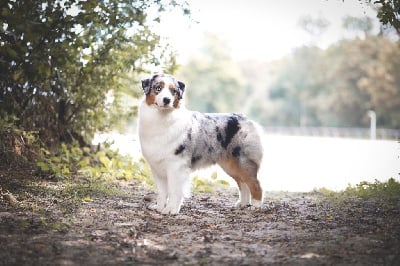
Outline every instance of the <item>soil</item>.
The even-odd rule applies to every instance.
[[[0,169],[0,265],[264,265],[268,264],[303,265],[400,265],[400,203],[398,199],[394,200],[329,197],[316,193],[297,193],[267,192],[264,205],[259,209],[237,209],[233,207],[237,197],[237,191],[229,188],[219,189],[209,193],[195,193],[185,202],[180,214],[175,216],[161,215],[147,208],[155,197],[150,189],[133,181],[116,183],[120,192],[113,195],[95,193],[89,197],[77,200],[73,193],[65,193],[71,186],[64,181],[54,182],[32,177],[35,173],[19,170]]]

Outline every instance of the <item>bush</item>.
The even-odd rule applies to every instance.
[[[343,193],[347,195],[353,195],[358,196],[364,198],[369,198],[373,197],[380,198],[389,198],[391,199],[400,198],[400,183],[393,178],[391,178],[385,182],[381,182],[377,180],[374,182],[370,182],[364,181],[354,186],[349,185]]]
[[[154,183],[150,178],[150,170],[144,160],[135,161],[129,156],[122,156],[116,151],[111,150],[109,144],[105,143],[102,144],[102,149],[97,151],[91,151],[91,147],[85,146],[81,147],[77,140],[69,144],[62,143],[50,150],[42,143],[36,131],[24,131],[17,128],[13,122],[14,118],[4,117],[0,119],[0,164],[9,168],[20,168],[23,164],[38,174],[46,178],[57,180],[62,180],[77,177],[84,177],[93,180],[112,180],[121,179],[128,180],[133,178],[147,185],[153,185]]]
[[[27,131],[20,129],[16,127],[15,122],[17,119],[16,117],[4,115],[0,119],[0,164],[4,165],[9,167],[15,165],[21,166],[23,164],[29,164],[29,162],[35,160],[37,157],[37,148],[40,144],[37,131]]]

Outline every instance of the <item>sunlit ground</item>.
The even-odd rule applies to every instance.
[[[397,141],[346,139],[314,137],[301,137],[266,135],[263,142],[265,151],[263,163],[260,174],[263,188],[268,191],[291,191],[304,192],[323,187],[334,190],[344,190],[349,184],[354,185],[362,181],[385,181],[390,178],[400,179],[400,145]],[[115,140],[113,147],[119,149],[121,153],[129,154],[136,158],[140,157],[139,143],[136,136],[115,134],[110,138]],[[194,173],[194,174],[208,179],[216,171],[219,179],[227,180],[235,187],[235,182],[218,167],[214,167]]]

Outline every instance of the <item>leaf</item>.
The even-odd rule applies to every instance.
[[[13,49],[9,47],[4,47],[5,51],[5,53],[8,53],[8,56],[15,59],[18,58],[18,53]]]
[[[1,11],[1,16],[4,17],[8,16],[9,12],[10,11],[6,8],[2,8]]]
[[[92,200],[90,195],[86,195],[83,199],[83,201],[87,202],[91,202]]]
[[[46,172],[50,170],[50,168],[48,164],[44,162],[37,162],[37,166],[39,167],[41,171]]]
[[[50,155],[50,152],[46,149],[44,148],[40,148],[40,151],[44,153],[46,155]]]
[[[224,180],[217,180],[216,183],[224,186],[229,186],[230,185],[229,182],[228,182]]]
[[[58,156],[54,156],[50,158],[51,162],[54,163],[60,163],[61,161],[61,160]]]
[[[90,165],[90,161],[89,157],[85,157],[83,158],[79,161],[77,165],[81,168],[84,168]]]
[[[112,161],[110,161],[110,159],[106,156],[100,156],[99,159],[100,161],[103,165],[105,167],[108,169],[111,168]]]
[[[64,166],[62,170],[63,175],[65,175],[69,176],[71,173],[69,168],[65,165]]]

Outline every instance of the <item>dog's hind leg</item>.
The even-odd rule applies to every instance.
[[[263,195],[261,186],[257,178],[258,167],[255,163],[251,161],[241,162],[237,159],[233,158],[229,158],[226,160],[224,160],[218,163],[229,175],[235,179],[239,186],[240,198],[236,205],[236,206],[240,207],[244,207],[250,204],[250,194],[251,196],[251,204],[256,207],[261,207]]]
[[[239,193],[239,198],[235,205],[235,206],[240,208],[245,207],[249,204],[250,204],[250,198],[251,194],[249,188],[245,182],[240,178],[242,174],[239,168],[235,159],[230,159],[226,160],[222,160],[218,163],[224,171],[234,179],[238,185]]]
[[[255,176],[251,176],[246,179],[245,181],[247,185],[249,188],[251,195],[252,198],[251,203],[254,207],[261,207],[263,199],[263,194],[262,189],[256,175]]]
[[[256,163],[250,160],[245,160],[245,161],[241,163],[240,167],[241,171],[243,174],[241,178],[247,185],[250,191],[251,197],[251,204],[255,207],[261,207],[263,199],[263,192],[259,181],[257,177],[259,167]]]

